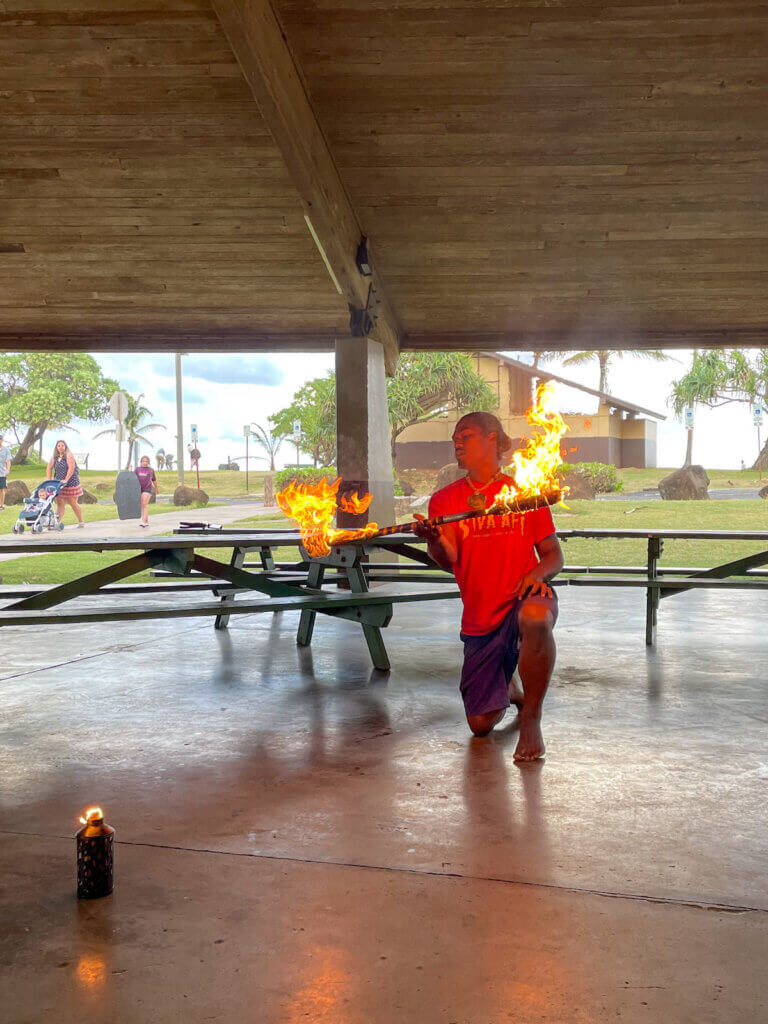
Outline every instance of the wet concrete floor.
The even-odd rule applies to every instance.
[[[641,591],[561,590],[558,665],[546,709],[547,760],[540,766],[515,767],[511,725],[482,741],[467,734],[456,683],[460,654],[457,601],[399,607],[385,635],[394,668],[389,675],[372,672],[358,627],[321,618],[311,651],[295,648],[296,614],[234,617],[228,632],[215,634],[209,619],[4,631],[0,695],[0,1018],[4,1024],[110,1020],[128,1024],[238,1020],[284,1024],[572,1022],[750,1022],[768,1019],[764,965],[768,957],[766,788],[768,784],[767,606],[764,596],[693,592],[663,602],[657,649],[645,649]],[[74,896],[76,815],[99,802],[117,831],[115,892],[105,900],[78,903]]]

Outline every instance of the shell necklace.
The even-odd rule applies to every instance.
[[[485,485],[481,486],[474,485],[468,473],[465,478],[474,492],[467,497],[467,507],[471,510],[480,510],[486,508],[488,504],[488,497],[483,492],[503,475],[500,469]]]

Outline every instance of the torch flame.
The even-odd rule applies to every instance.
[[[530,497],[554,490],[566,491],[557,478],[558,471],[562,465],[561,440],[568,427],[554,405],[554,384],[550,380],[538,383],[533,406],[526,413],[526,418],[534,428],[533,436],[519,449],[513,453],[511,468],[517,498]]]
[[[360,530],[341,530],[333,528],[331,524],[338,506],[344,511],[358,515],[367,512],[373,497],[369,492],[362,496],[358,493],[338,498],[338,492],[341,482],[340,477],[331,485],[324,477],[317,485],[299,484],[294,481],[276,495],[277,504],[283,512],[297,522],[304,546],[310,556],[319,557],[329,554],[332,545],[367,537],[377,532],[378,524],[370,523]]]
[[[101,807],[93,807],[85,810],[85,817],[81,816],[78,820],[84,825],[88,825],[94,820],[98,820],[103,818],[103,813]]]

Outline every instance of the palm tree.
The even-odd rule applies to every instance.
[[[130,468],[134,449],[134,442],[140,441],[154,447],[151,441],[145,436],[143,432],[159,429],[166,429],[164,424],[146,422],[147,418],[152,415],[151,410],[141,404],[145,394],[141,393],[138,397],[128,396],[128,409],[124,423],[124,427],[128,435],[128,456],[125,467],[126,470]],[[117,428],[110,428],[99,433],[95,437],[108,436],[117,437]]]
[[[252,423],[252,435],[256,444],[264,450],[267,455],[270,466],[270,472],[275,472],[275,458],[280,446],[285,439],[284,435],[278,436],[267,430],[257,423]]]
[[[609,350],[586,350],[575,353],[562,361],[564,365],[584,365],[594,361],[598,362],[600,372],[599,383],[599,391],[606,393],[608,388],[608,367],[610,362],[617,358],[622,358],[628,354],[638,358],[650,359],[657,362],[672,361],[674,358],[659,350]]]

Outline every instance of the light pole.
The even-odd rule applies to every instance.
[[[251,428],[249,424],[245,424],[243,428],[244,438],[245,436],[246,454],[246,476],[245,480],[246,486],[245,490],[246,496],[249,492],[249,438],[251,434]]]
[[[177,427],[177,467],[178,477],[180,485],[184,486],[184,459],[182,389],[181,353],[177,352],[175,356],[176,409]]]

